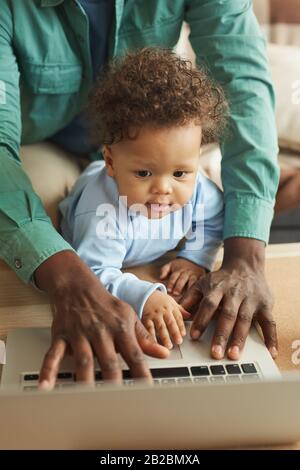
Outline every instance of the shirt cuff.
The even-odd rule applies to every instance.
[[[218,251],[221,245],[222,244],[218,244],[218,246],[216,247],[208,253],[196,253],[192,251],[188,250],[184,250],[180,251],[176,257],[177,258],[183,258],[194,263],[210,272],[213,269]]]
[[[142,318],[143,311],[145,304],[150,296],[155,290],[159,290],[163,292],[163,293],[167,293],[166,287],[161,283],[152,283],[148,281],[143,281],[138,279],[134,284],[133,282],[131,288],[126,290],[126,296],[121,296],[127,303],[131,305],[140,319]]]
[[[34,282],[33,277],[34,272],[39,266],[43,262],[51,256],[61,251],[68,250],[74,251],[72,247],[63,239],[51,224],[45,221],[36,220],[22,226],[15,230],[10,239],[1,249],[0,256],[15,272],[25,283]]]
[[[224,233],[224,239],[235,237],[253,238],[268,243],[270,232],[270,228],[274,213],[274,206],[271,202],[252,196],[238,196],[240,197],[228,198],[226,199],[225,208]]]

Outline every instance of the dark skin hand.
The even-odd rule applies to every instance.
[[[39,288],[47,292],[54,307],[55,312],[52,327],[52,343],[44,359],[40,374],[40,389],[53,389],[60,364],[67,351],[73,353],[77,381],[94,384],[94,353],[98,360],[104,379],[118,383],[122,382],[122,373],[116,352],[121,354],[131,371],[132,376],[152,382],[152,378],[143,353],[163,359],[169,355],[169,351],[164,347],[154,342],[138,318],[132,307],[109,294],[93,273],[73,251],[63,251],[52,256],[40,265],[35,274],[35,280]]]
[[[212,357],[216,359],[223,359],[226,350],[229,359],[238,360],[242,351],[253,320],[257,321],[261,327],[265,343],[274,359],[278,353],[278,346],[276,325],[272,316],[273,296],[266,282],[264,272],[265,246],[263,242],[254,239],[240,238],[231,238],[224,241],[224,256],[222,266],[218,271],[210,273],[200,278],[185,294],[180,302],[186,310],[194,309],[195,313],[191,330],[192,339],[198,339],[205,330],[212,318],[217,314],[217,323],[212,341],[211,352]]]

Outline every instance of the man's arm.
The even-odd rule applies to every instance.
[[[262,328],[266,344],[274,358],[277,353],[276,327],[271,314],[273,303],[272,296],[266,283],[264,274],[265,244],[268,240],[279,173],[276,160],[277,150],[277,140],[274,113],[274,95],[265,54],[265,44],[252,10],[252,2],[248,0],[204,0],[200,1],[188,0],[186,4],[186,19],[191,28],[190,40],[197,56],[198,63],[205,64],[213,77],[224,87],[230,106],[230,118],[227,134],[222,145],[222,180],[224,188],[225,206],[224,237],[224,257],[221,269],[201,279],[190,291],[183,302],[184,307],[188,309],[195,304],[199,305],[192,329],[192,336],[196,339],[202,334],[213,315],[219,310],[220,314],[212,343],[212,355],[217,359],[222,358],[228,346],[228,356],[232,359],[238,359],[246,340],[253,317],[257,318]]]
[[[46,388],[53,387],[59,367],[65,353],[67,345],[72,349],[78,381],[94,382],[94,367],[92,346],[97,355],[102,361],[104,378],[122,381],[122,374],[116,352],[116,346],[129,366],[133,377],[143,377],[152,379],[142,351],[147,354],[164,357],[168,354],[166,349],[152,342],[145,329],[130,306],[118,300],[107,292],[96,277],[71,248],[55,230],[45,212],[40,200],[33,190],[30,182],[20,165],[19,153],[21,129],[19,79],[19,73],[17,61],[13,46],[13,20],[8,1],[2,1],[0,11],[0,82],[1,86],[0,113],[0,255],[23,280],[27,282],[34,279],[38,287],[47,292],[53,304],[55,312],[52,328],[52,343],[43,363],[40,376],[41,384]]]
[[[32,280],[33,274],[37,267],[49,257],[62,250],[73,250],[70,246],[57,232],[52,225],[50,219],[46,214],[39,198],[34,192],[30,181],[21,166],[19,156],[21,128],[20,107],[19,74],[17,61],[13,49],[13,28],[12,17],[6,2],[2,3],[0,13],[0,81],[2,85],[2,94],[0,102],[0,233],[0,256],[17,274],[25,282]]]
[[[190,0],[186,2],[186,20],[191,26],[190,40],[197,57],[198,64],[204,64],[213,78],[223,86],[230,106],[230,116],[228,130],[222,144],[222,181],[224,189],[225,207],[224,238],[239,237],[253,238],[267,242],[273,213],[274,199],[278,184],[279,174],[277,162],[277,139],[274,112],[274,93],[266,57],[265,43],[252,10],[252,2],[248,0],[202,0],[198,1]]]

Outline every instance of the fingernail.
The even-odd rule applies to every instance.
[[[45,380],[43,380],[43,381],[39,383],[39,389],[43,390],[47,390],[50,388],[50,384],[49,381]]]
[[[200,336],[200,331],[196,329],[192,331],[191,334],[192,339],[196,339],[195,340],[199,338]]]
[[[238,346],[234,346],[230,348],[229,347],[228,354],[232,355],[236,357],[239,357],[240,351]]]
[[[214,345],[212,348],[212,353],[220,357],[224,356],[223,355],[223,350],[222,346],[218,345]]]
[[[272,346],[274,347],[271,347],[269,351],[273,358],[276,358],[278,354],[278,349],[277,351],[276,347]]]

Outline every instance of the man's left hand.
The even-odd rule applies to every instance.
[[[227,348],[227,355],[229,359],[238,360],[243,349],[253,320],[257,320],[263,332],[265,343],[274,359],[278,353],[278,346],[276,326],[272,315],[273,297],[265,279],[264,268],[264,255],[265,247],[263,242],[254,239],[240,238],[231,238],[224,241],[224,257],[222,265],[218,271],[210,273],[200,278],[184,296],[180,302],[187,311],[197,306],[191,329],[191,339],[198,339],[206,329],[210,321],[218,311],[219,313],[211,347],[212,358],[222,359]]]

